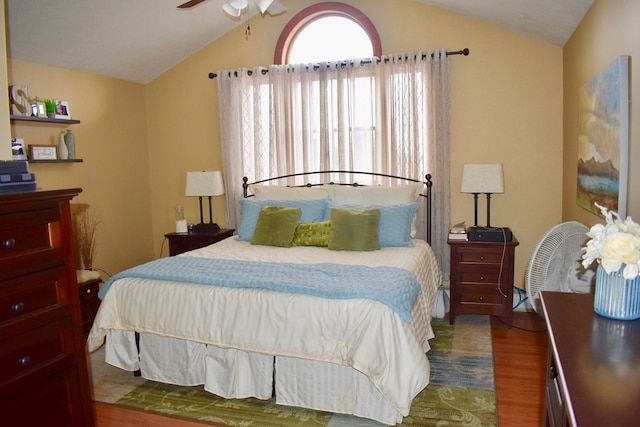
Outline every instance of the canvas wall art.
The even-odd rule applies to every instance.
[[[620,56],[582,87],[579,100],[577,205],[596,214],[600,213],[595,203],[616,211],[624,218],[626,214],[628,175],[629,113],[629,56]]]

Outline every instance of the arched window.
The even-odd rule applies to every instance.
[[[316,62],[369,57],[381,55],[381,45],[379,36],[372,22],[359,10],[346,4],[334,2],[326,2],[310,6],[300,12],[290,20],[283,30],[276,45],[274,63],[279,64]]]

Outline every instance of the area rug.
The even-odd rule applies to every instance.
[[[432,349],[428,354],[431,365],[431,382],[413,401],[410,414],[402,421],[402,426],[466,426],[473,427],[496,426],[497,422],[490,325],[487,316],[463,316],[456,318],[456,326],[450,326],[447,319],[435,319],[432,323],[436,337],[430,341]],[[276,405],[273,400],[241,399],[223,399],[205,391],[203,387],[186,387],[169,385],[134,377],[131,373],[112,367],[104,362],[104,353],[100,350],[91,355],[94,393],[94,400],[117,405],[196,421],[206,424],[229,426],[325,426],[329,427],[350,426],[382,426],[379,423],[361,418],[286,406]]]

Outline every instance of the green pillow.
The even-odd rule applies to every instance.
[[[327,220],[327,221],[303,223],[299,223],[296,228],[293,240],[293,246],[311,246],[328,247],[329,239],[331,228],[331,222]]]
[[[266,206],[261,208],[259,214],[254,233],[251,240],[251,244],[256,245],[260,245],[284,247],[291,247],[296,227],[303,211],[299,208],[282,207],[272,206]]]
[[[378,226],[380,214],[380,209],[369,209],[365,210],[345,208],[333,208],[331,211],[331,230],[328,248],[334,250],[370,251],[380,249],[378,234]]]

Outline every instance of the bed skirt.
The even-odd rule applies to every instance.
[[[205,390],[225,398],[247,398],[270,399],[275,392],[275,403],[368,418],[389,425],[400,423],[403,417],[383,396],[367,376],[352,368],[336,364],[289,357],[274,356],[231,349],[226,349],[194,342],[148,334],[139,334],[139,351],[133,331],[109,330],[107,334],[105,360],[109,364],[128,371],[140,370],[143,378],[155,381],[187,386],[204,385]]]

